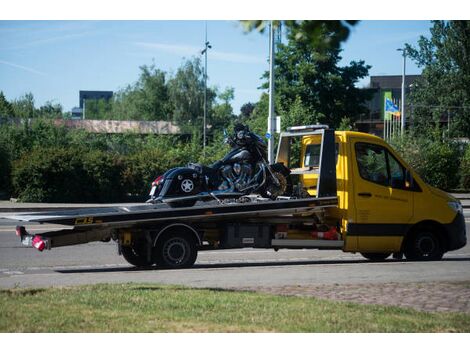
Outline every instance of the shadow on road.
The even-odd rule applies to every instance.
[[[262,262],[225,263],[205,264],[196,264],[191,268],[185,270],[213,269],[226,268],[262,267],[287,266],[318,265],[340,265],[363,264],[367,263],[372,264],[403,263],[409,262],[405,260],[387,260],[383,262],[372,262],[366,259],[345,259],[341,260],[326,260],[292,261]],[[153,266],[149,268],[123,267],[90,268],[82,269],[66,269],[54,270],[57,272],[66,274],[73,273],[96,273],[127,272],[140,271],[159,270],[164,271],[169,270]],[[459,262],[470,261],[470,257],[462,257],[458,258],[443,258],[440,262]]]

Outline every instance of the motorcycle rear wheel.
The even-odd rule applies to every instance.
[[[288,196],[292,195],[292,188],[293,190],[292,181],[290,175],[286,175],[278,171],[274,171],[273,174],[277,178],[279,182],[279,187],[273,181],[271,176],[267,180],[267,184],[263,188],[261,195],[267,198],[275,199],[279,196]]]

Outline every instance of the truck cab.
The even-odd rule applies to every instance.
[[[379,137],[364,133],[348,131],[334,131],[336,172],[336,188],[339,207],[328,209],[329,217],[337,223],[344,241],[343,250],[349,252],[359,252],[370,259],[384,259],[393,253],[397,255],[405,254],[408,260],[439,260],[445,252],[463,247],[466,243],[465,224],[461,204],[450,195],[425,183],[419,176],[398,154],[392,147]],[[312,196],[316,196],[320,174],[323,147],[321,134],[315,133],[315,126],[304,126],[289,130],[291,138],[293,130],[300,141],[300,159],[296,168],[292,168],[292,173],[298,175],[305,191]],[[286,162],[286,152],[280,151],[281,162]],[[281,143],[280,148],[285,147],[293,143]],[[284,138],[290,137],[288,132]]]

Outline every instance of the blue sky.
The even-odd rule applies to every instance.
[[[11,100],[31,91],[34,95],[38,106],[49,100],[63,105],[66,111],[78,105],[78,90],[117,90],[137,80],[140,66],[154,61],[157,67],[165,71],[174,72],[181,65],[184,57],[198,56],[204,42],[205,21],[0,21],[0,90]],[[235,88],[234,112],[238,113],[241,105],[249,101],[257,102],[261,91],[257,89],[262,82],[260,78],[263,72],[268,69],[268,35],[254,32],[245,34],[237,21],[207,21],[208,39],[212,45],[208,58],[208,84],[223,89],[229,86]],[[407,43],[415,44],[420,35],[429,35],[430,21],[361,21],[353,30],[349,40],[345,43],[342,63],[346,64],[353,60],[363,60],[371,66],[370,75],[401,74],[402,60],[396,49]],[[413,74],[420,73],[420,69],[408,60],[406,73]],[[368,79],[359,84],[367,84]]]

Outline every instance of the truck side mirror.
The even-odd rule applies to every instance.
[[[407,169],[405,169],[405,189],[412,189],[413,187],[413,178],[410,171]]]

